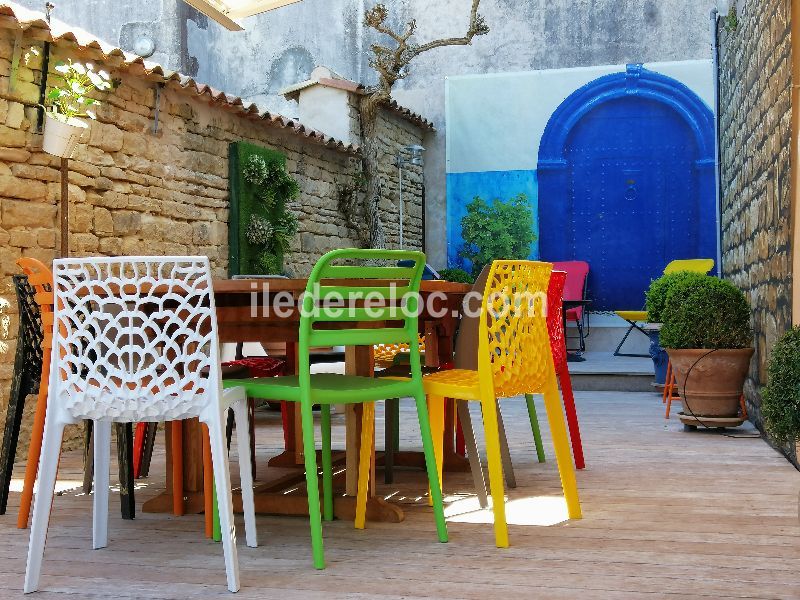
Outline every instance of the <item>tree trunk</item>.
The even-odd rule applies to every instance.
[[[361,104],[360,116],[361,124],[362,150],[362,160],[363,170],[366,180],[366,187],[364,199],[366,223],[368,227],[370,247],[380,249],[387,248],[385,231],[381,220],[380,209],[380,203],[383,196],[383,182],[379,172],[380,156],[379,145],[377,137],[377,115],[379,108],[372,102],[368,102],[366,98]]]

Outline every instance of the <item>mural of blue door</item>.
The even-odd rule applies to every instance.
[[[586,260],[590,265],[590,294],[593,310],[638,309],[644,303],[644,291],[669,261],[681,258],[716,257],[716,227],[713,114],[700,98],[678,81],[647,70],[640,65],[630,65],[626,72],[604,76],[573,93],[553,114],[541,141],[538,166],[539,188],[540,250],[543,260]]]

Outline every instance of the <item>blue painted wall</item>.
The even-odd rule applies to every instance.
[[[534,230],[538,237],[539,232],[538,219],[538,194],[537,175],[535,170],[518,170],[469,173],[447,173],[447,232],[448,266],[470,269],[470,263],[458,255],[464,243],[461,234],[461,221],[466,213],[466,206],[474,197],[478,196],[490,202],[495,199],[508,200],[524,193],[528,197],[534,217]],[[531,247],[531,258],[538,259],[539,255],[538,241]]]

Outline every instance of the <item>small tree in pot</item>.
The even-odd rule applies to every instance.
[[[800,327],[794,327],[785,333],[772,349],[768,364],[768,375],[767,386],[763,389],[761,410],[768,430],[777,441],[782,444],[794,442],[797,446],[797,458],[800,462]]]
[[[646,301],[645,308],[647,312],[647,320],[650,325],[646,330],[651,342],[649,352],[654,364],[655,378],[656,384],[664,385],[666,381],[668,357],[660,341],[660,331],[663,320],[662,316],[665,306],[667,297],[670,291],[674,286],[685,285],[690,285],[692,281],[703,278],[706,276],[696,272],[682,271],[666,274],[653,280],[646,294]]]
[[[684,404],[684,414],[693,417],[728,418],[737,418],[741,394],[753,352],[749,305],[743,293],[731,283],[712,276],[687,277],[673,284],[667,294],[661,317],[663,322],[660,338],[669,355]]]

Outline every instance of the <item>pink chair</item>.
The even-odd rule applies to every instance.
[[[552,263],[554,271],[564,271],[567,275],[566,283],[564,289],[564,300],[582,300],[586,299],[588,275],[590,268],[588,263],[584,261],[565,261]],[[588,314],[584,307],[570,308],[566,313],[566,320],[574,322],[578,329],[580,341],[579,351],[585,352],[585,339],[588,335]]]

